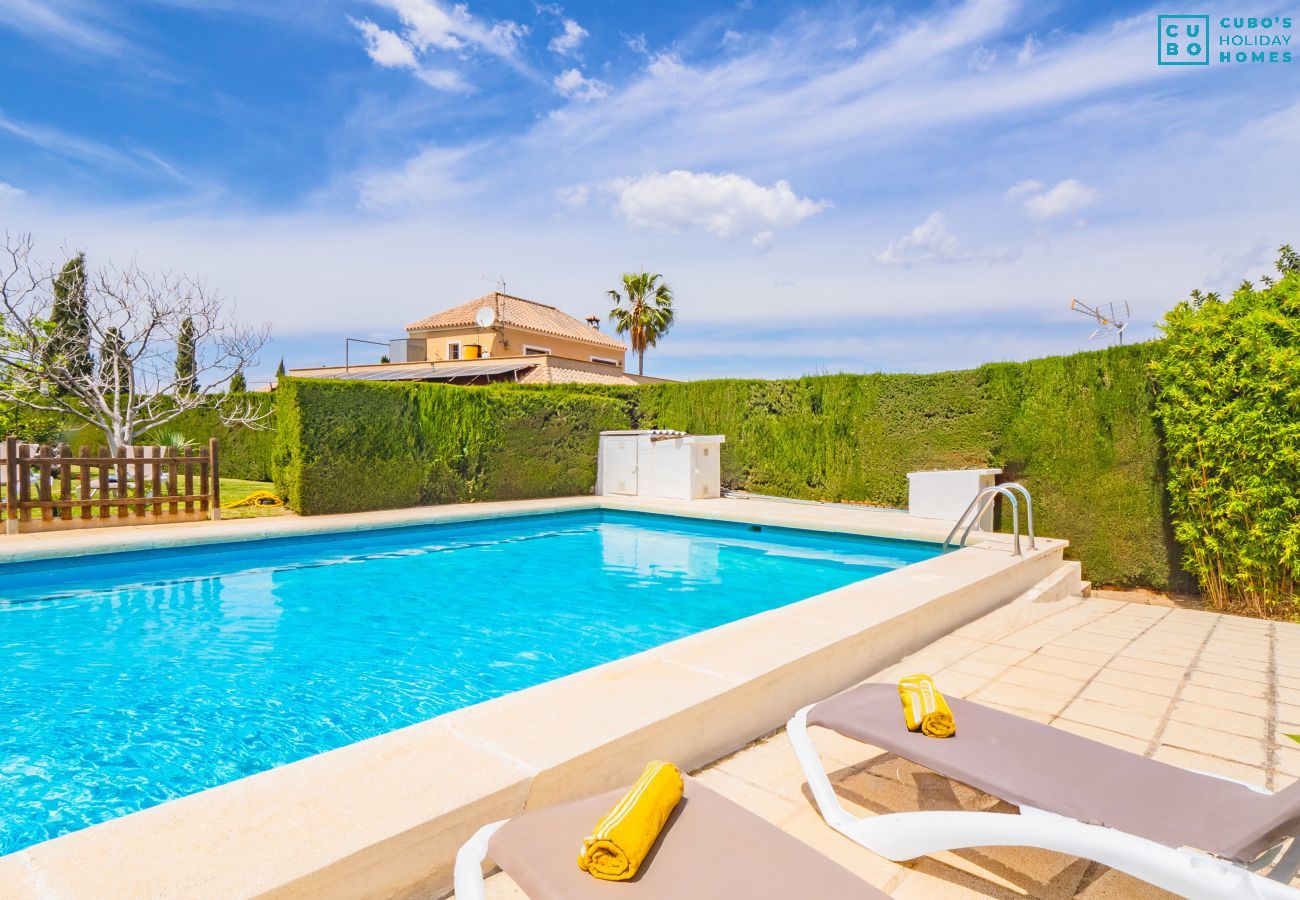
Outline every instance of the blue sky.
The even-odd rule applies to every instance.
[[[676,377],[948,368],[1084,348],[1089,326],[1067,310],[1070,298],[1131,302],[1137,338],[1193,286],[1224,289],[1265,272],[1277,243],[1299,241],[1300,62],[1157,67],[1156,17],[1165,6],[989,0],[936,4],[468,3],[415,0],[277,2],[231,0],[0,0],[0,226],[34,235],[47,258],[85,248],[93,261],[127,260],[199,274],[237,303],[241,316],[275,326],[262,369],[338,361],[344,336],[394,338],[406,322],[487,291],[501,275],[511,291],[579,314],[602,313],[620,272],[643,266],[663,273],[677,289],[680,325],[647,360],[647,371]],[[1197,9],[1213,17],[1258,13],[1239,3]]]

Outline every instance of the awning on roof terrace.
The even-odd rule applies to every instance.
[[[329,378],[342,380],[397,381],[409,380],[418,381],[437,381],[494,376],[533,368],[539,363],[530,361],[493,362],[486,360],[481,362],[455,362],[433,363],[417,368],[404,368],[393,371],[384,370],[330,374]]]

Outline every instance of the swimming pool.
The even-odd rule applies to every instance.
[[[937,555],[936,545],[591,509],[574,512],[0,565],[0,832],[1,853],[631,654]]]

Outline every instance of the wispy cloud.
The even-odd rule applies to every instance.
[[[63,52],[84,51],[99,55],[120,56],[132,50],[130,42],[107,24],[111,17],[108,10],[89,0],[4,0],[0,5],[0,27],[8,27]]]

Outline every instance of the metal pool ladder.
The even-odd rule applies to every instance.
[[[1013,517],[1013,555],[1018,556],[1022,555],[1019,524],[1019,504],[1015,492],[1022,494],[1026,505],[1027,517],[1028,549],[1035,550],[1032,498],[1027,488],[1016,482],[1008,482],[1003,484],[989,486],[980,490],[959,518],[943,543],[943,552],[947,552],[954,543],[953,538],[965,523],[965,528],[955,545],[961,547],[987,507],[1000,495],[1005,497],[1010,501]]]

